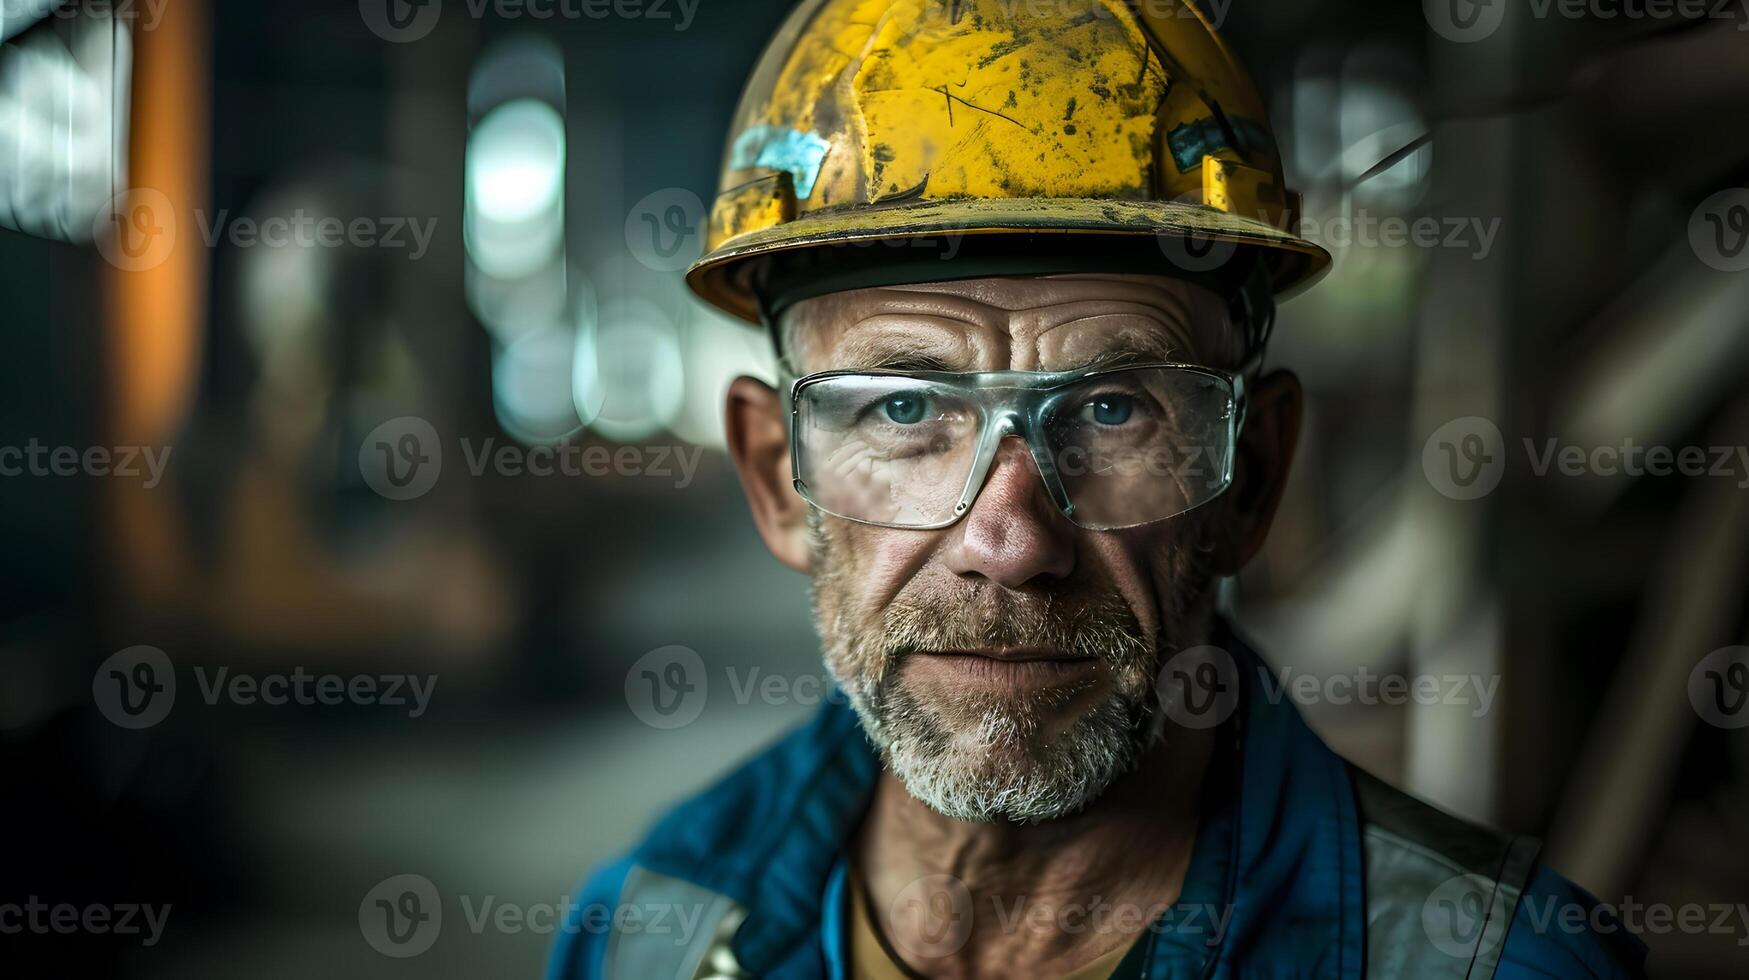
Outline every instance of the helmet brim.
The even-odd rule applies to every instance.
[[[699,297],[734,317],[760,323],[760,269],[774,259],[800,252],[930,242],[949,248],[962,237],[1003,237],[1026,238],[1029,252],[1078,254],[1094,243],[1075,238],[1096,235],[1101,245],[1123,244],[1130,253],[1157,251],[1160,274],[1171,275],[1182,268],[1206,274],[1210,262],[1262,261],[1275,297],[1285,299],[1308,287],[1329,270],[1332,260],[1325,248],[1262,220],[1195,204],[1167,201],[1043,198],[933,200],[811,211],[786,222],[732,237],[701,258],[687,271],[686,282]],[[942,262],[940,276],[918,271],[916,282],[966,278]]]

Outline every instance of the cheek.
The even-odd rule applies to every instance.
[[[916,577],[944,532],[879,528],[828,517],[836,546],[833,551],[841,557],[851,580],[844,586],[852,592],[859,606],[872,617],[876,616]]]
[[[1191,521],[1177,520],[1141,528],[1090,534],[1083,561],[1098,568],[1098,577],[1108,582],[1136,614],[1151,642],[1157,642],[1169,623],[1165,622],[1174,609],[1183,607],[1183,597],[1177,593],[1188,585],[1181,572],[1187,564],[1185,551],[1196,538],[1189,532]]]

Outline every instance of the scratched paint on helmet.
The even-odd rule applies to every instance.
[[[753,291],[764,257],[792,250],[812,251],[858,241],[945,234],[1169,237],[1194,232],[1253,248],[1268,262],[1276,289],[1300,287],[1330,265],[1326,251],[1297,237],[1278,150],[1258,91],[1207,20],[1182,0],[801,0],[762,55],[737,108],[707,234],[707,253],[687,274],[692,289],[735,316],[757,320]]]
[[[913,0],[893,4],[851,82],[853,122],[866,135],[862,147],[867,199],[986,197],[1140,197],[1148,193],[1157,108],[1167,87],[1165,72],[1131,18],[1092,2],[1080,16],[1064,17],[1057,5],[995,0],[971,0],[958,4]]]

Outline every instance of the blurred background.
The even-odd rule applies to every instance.
[[[683,288],[737,92],[788,0],[519,3],[407,0],[2,0],[0,11],[0,704],[0,903],[171,907],[154,941],[99,927],[0,934],[0,975],[528,977],[543,968],[554,909],[593,863],[632,843],[651,816],[817,708],[822,676],[802,578],[780,568],[757,541],[721,446],[720,398],[736,374],[770,375],[767,340],[695,303]],[[1337,254],[1334,274],[1283,309],[1270,357],[1305,380],[1311,411],[1292,486],[1266,553],[1229,589],[1237,620],[1275,666],[1304,675],[1500,678],[1491,706],[1399,698],[1304,707],[1328,742],[1375,773],[1473,819],[1548,839],[1547,861],[1608,902],[1749,904],[1749,650],[1749,290],[1749,21],[1718,4],[1634,16],[1455,0],[1235,0],[1206,6],[1267,94],[1312,237]],[[395,959],[363,922],[373,888],[401,874],[420,874],[442,895],[443,929],[426,952]],[[1749,927],[1646,935],[1655,976],[1736,977],[1749,972]],[[1703,449],[1707,474],[1628,472],[1595,461],[1624,446]],[[710,691],[676,716],[640,687],[646,670],[678,666]],[[1538,467],[1549,445],[1593,462]]]

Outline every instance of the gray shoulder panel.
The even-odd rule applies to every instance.
[[[604,963],[604,975],[611,980],[729,980],[743,976],[729,945],[747,910],[727,897],[680,879],[635,866],[626,878],[615,913],[616,919]]]
[[[1507,931],[1541,845],[1531,837],[1508,838],[1457,819],[1354,769],[1362,819],[1367,917],[1367,977],[1487,980],[1494,975]]]

